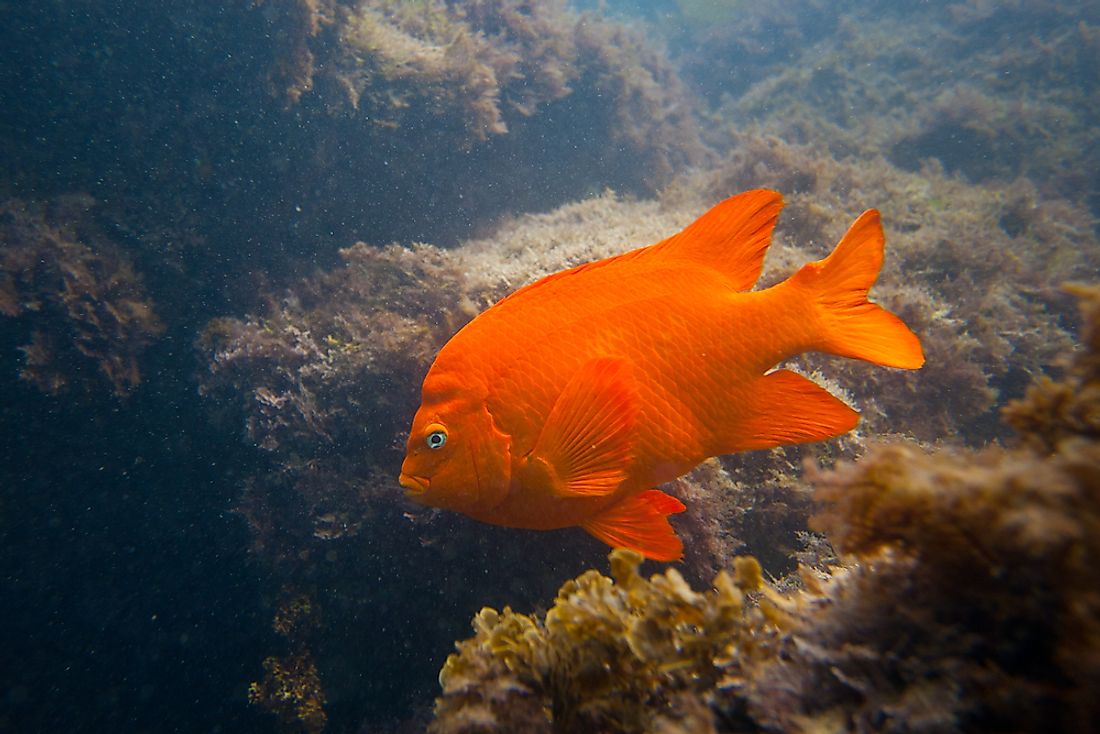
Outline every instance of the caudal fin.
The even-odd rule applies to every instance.
[[[830,255],[823,260],[808,264],[792,277],[791,283],[811,291],[821,328],[820,341],[814,346],[817,350],[867,361],[885,366],[912,369],[919,368],[925,361],[918,337],[895,315],[867,300],[868,291],[876,280],[883,261],[884,238],[879,213],[872,208],[858,217]]]

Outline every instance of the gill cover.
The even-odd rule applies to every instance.
[[[510,437],[497,428],[487,408],[482,403],[473,422],[476,428],[462,438],[463,447],[468,451],[470,471],[474,492],[473,496],[463,497],[463,506],[454,508],[473,516],[500,506],[510,490],[512,457]]]
[[[401,484],[407,488],[413,499],[424,504],[474,515],[491,510],[503,501],[509,489],[511,478],[510,438],[498,429],[481,396],[473,393],[470,385],[440,374],[430,375],[425,381],[421,406],[414,418],[406,455],[401,471]]]

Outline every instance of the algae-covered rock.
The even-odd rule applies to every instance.
[[[473,2],[362,0],[265,0],[256,6],[272,44],[268,87],[316,136],[317,155],[297,159],[298,174],[331,189],[331,196],[360,202],[382,220],[407,209],[406,219],[430,219],[420,227],[437,234],[448,229],[437,217],[444,202],[452,219],[502,211],[503,190],[511,210],[540,209],[576,195],[577,188],[612,186],[652,194],[676,172],[707,157],[683,87],[664,50],[635,29],[594,13],[578,13],[563,1],[481,0]],[[295,192],[312,209],[328,206],[315,193]],[[365,178],[373,197],[356,193]],[[355,233],[366,237],[370,218]],[[343,229],[347,224],[334,220],[328,226]],[[379,196],[392,203],[379,208]],[[416,211],[421,203],[435,211]]]
[[[782,279],[803,263],[824,256],[863,207],[880,207],[887,235],[886,265],[874,292],[878,301],[914,326],[930,358],[925,368],[911,375],[813,355],[792,366],[864,410],[859,428],[831,442],[719,458],[669,488],[691,507],[674,521],[686,540],[684,576],[697,584],[711,578],[738,553],[753,553],[771,576],[784,577],[800,563],[828,567],[835,551],[806,525],[814,511],[812,489],[802,480],[804,460],[827,464],[864,455],[873,437],[894,436],[959,445],[978,445],[1009,432],[994,417],[1008,395],[1018,394],[1032,377],[1057,369],[1057,354],[1070,346],[1071,299],[1052,283],[1088,272],[1095,238],[1077,206],[1043,199],[1025,185],[970,185],[939,172],[906,173],[884,162],[837,161],[808,146],[745,135],[742,147],[713,170],[679,178],[657,201],[638,201],[606,193],[541,214],[506,219],[480,238],[446,249],[424,244],[377,247],[362,243],[343,251],[344,264],[265,295],[266,305],[245,316],[213,321],[200,344],[209,368],[201,382],[211,408],[238,425],[267,460],[245,478],[238,508],[251,523],[253,547],[282,574],[330,589],[358,588],[360,569],[377,568],[404,578],[422,577],[421,567],[448,569],[423,578],[435,600],[462,598],[475,609],[494,598],[500,606],[551,592],[565,572],[591,565],[601,551],[570,530],[541,534],[478,525],[444,514],[404,510],[395,481],[403,439],[423,375],[440,345],[468,319],[508,293],[546,274],[660,240],[685,226],[710,204],[743,186],[793,186],[766,261],[763,286]],[[377,598],[350,599],[330,624],[349,628]],[[419,644],[454,638],[442,620],[433,620]],[[677,696],[678,705],[698,713],[701,699]]]
[[[1018,447],[926,452],[912,443],[878,446],[862,459],[811,475],[821,510],[813,522],[840,551],[840,564],[828,570],[802,568],[797,586],[783,594],[763,582],[754,559],[737,559],[735,581],[720,573],[709,592],[694,592],[673,569],[645,581],[637,572],[638,559],[621,550],[612,552],[613,581],[592,570],[565,584],[545,618],[484,610],[475,621],[476,636],[461,643],[443,668],[434,732],[506,732],[513,711],[523,710],[534,731],[786,731],[790,732],[1039,731],[1089,732],[1100,713],[1095,693],[1100,683],[1100,444],[1094,416],[1100,413],[1100,287],[1073,289],[1082,302],[1086,350],[1075,358],[1063,383],[1042,382],[1006,412],[1023,431]],[[744,592],[759,590],[758,605]]]
[[[817,592],[804,594],[788,652],[790,665],[767,668],[756,682],[761,691],[775,690],[783,695],[756,697],[753,710],[763,724],[801,731],[837,721],[854,730],[896,731],[957,729],[971,731],[1023,730],[1089,731],[1099,712],[1094,694],[1100,681],[1100,435],[1094,418],[1100,411],[1097,331],[1100,327],[1100,288],[1074,288],[1083,305],[1085,351],[1077,356],[1063,382],[1040,381],[1005,412],[1021,433],[1018,447],[926,453],[908,444],[883,445],[859,461],[813,477],[817,498],[825,506],[814,522],[849,562]]]
[[[459,643],[439,675],[444,694],[436,702],[436,720],[430,730],[437,733],[502,731],[563,732],[598,731],[636,732],[660,731],[683,722],[709,723],[710,716],[684,702],[722,686],[735,686],[743,664],[766,655],[773,638],[767,616],[746,600],[746,594],[762,589],[759,565],[751,558],[738,559],[734,575],[721,571],[709,592],[694,592],[674,568],[646,579],[640,575],[641,555],[620,548],[610,554],[613,579],[592,570],[562,585],[552,608],[542,617],[485,608],[474,618],[475,637]]]
[[[24,360],[20,376],[47,394],[60,394],[74,389],[86,395],[109,391],[124,398],[142,381],[142,356],[164,330],[151,299],[126,252],[98,226],[91,212],[97,204],[88,196],[66,196],[41,204],[12,199],[0,202],[0,316],[19,320],[18,327],[30,340],[20,347]]]
[[[1092,71],[1100,60],[1100,13],[1092,2],[958,2],[942,0],[918,4],[848,3],[841,12],[819,0],[802,0],[780,4],[763,3],[746,6],[737,21],[716,25],[684,46],[685,75],[709,99],[720,100],[721,115],[742,130],[754,124],[787,141],[809,143],[837,158],[886,159],[901,169],[918,172],[932,162],[970,182],[1010,181],[1023,175],[1047,195],[1068,199],[1100,214],[1097,180],[1081,172],[1097,169],[1099,116],[1094,100],[1099,81]]]

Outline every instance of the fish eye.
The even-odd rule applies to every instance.
[[[437,426],[426,435],[425,441],[428,448],[433,450],[442,448],[445,444],[447,439],[447,433],[445,429],[440,426]]]

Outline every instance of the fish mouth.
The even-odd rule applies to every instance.
[[[430,485],[429,479],[424,478],[401,473],[399,477],[399,482],[401,486],[407,490],[408,494],[415,496],[426,493]]]

